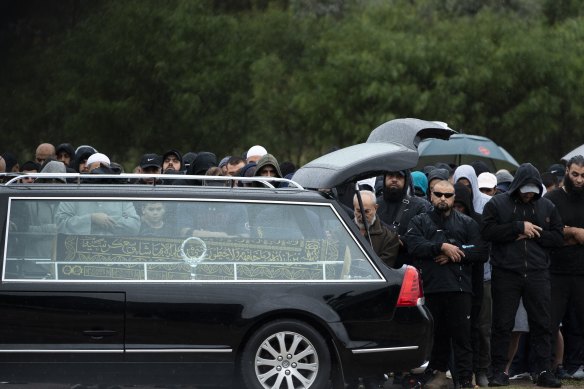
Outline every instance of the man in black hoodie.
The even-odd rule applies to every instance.
[[[509,385],[508,377],[504,372],[506,364],[510,338],[520,298],[522,298],[528,314],[531,337],[531,349],[534,350],[535,360],[532,369],[537,385],[547,387],[560,387],[561,383],[551,371],[551,300],[549,267],[550,261],[549,250],[563,245],[563,223],[557,210],[551,201],[541,197],[543,190],[540,174],[533,165],[526,163],[520,166],[510,187],[508,192],[493,197],[484,207],[483,214],[482,237],[492,244],[491,258],[492,272],[493,323],[491,342],[493,375],[490,381],[490,386],[504,386]]]
[[[408,171],[404,170],[386,173],[383,178],[383,195],[377,198],[377,204],[379,204],[377,215],[388,227],[396,232],[400,238],[400,249],[396,260],[395,267],[399,268],[405,263],[410,263],[407,253],[407,250],[401,238],[407,233],[408,223],[414,216],[424,213],[432,207],[428,201],[422,198],[410,195],[409,191],[411,178]]]

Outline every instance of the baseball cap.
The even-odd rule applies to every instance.
[[[536,185],[532,184],[527,184],[520,187],[520,192],[523,193],[536,193],[536,194],[540,192],[540,190]]]
[[[154,153],[148,153],[150,154],[145,154],[141,157],[140,164],[139,164],[141,168],[156,167],[160,167],[162,163],[161,158],[160,156]]]
[[[485,188],[492,189],[496,187],[497,185],[497,177],[493,174],[489,172],[484,172],[478,175],[478,187],[481,188]]]
[[[554,164],[549,167],[548,171],[556,176],[560,179],[561,179],[564,177],[566,168],[564,165],[560,164]]]
[[[109,166],[110,164],[110,160],[105,154],[99,153],[95,153],[90,156],[89,157],[86,162],[86,166],[96,162],[99,162]]]

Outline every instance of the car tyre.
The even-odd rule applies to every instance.
[[[329,349],[323,336],[311,326],[303,322],[295,320],[278,320],[265,325],[253,334],[247,343],[241,356],[240,364],[243,381],[248,389],[264,389],[268,388],[281,389],[296,389],[300,388],[321,389],[328,388],[330,384],[331,360]]]

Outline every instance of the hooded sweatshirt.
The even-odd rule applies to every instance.
[[[563,224],[559,214],[553,203],[546,198],[541,197],[543,190],[540,174],[536,168],[528,162],[520,166],[510,187],[508,192],[495,195],[485,206],[483,212],[483,222],[481,231],[483,239],[492,243],[491,263],[494,268],[499,268],[525,275],[535,271],[548,269],[550,260],[549,250],[563,245]],[[539,237],[528,239],[518,239],[524,232],[524,221],[528,221],[543,228]],[[524,203],[520,197],[520,188],[528,184],[532,184],[538,187],[539,191],[530,202]]]
[[[73,162],[71,162],[71,167],[77,172],[79,172],[79,166],[82,161],[88,159],[89,157],[97,152],[93,147],[89,146],[82,146],[77,149]]]
[[[257,161],[257,165],[255,173],[255,176],[259,176],[259,173],[263,167],[270,165],[274,167],[276,169],[278,178],[282,178],[282,175],[280,169],[279,164],[276,158],[271,154],[266,154]]]
[[[455,170],[453,178],[455,184],[459,179],[464,178],[470,182],[472,190],[472,200],[474,209],[476,213],[482,214],[484,206],[490,199],[491,197],[479,191],[478,182],[477,176],[473,167],[469,165],[461,165]]]
[[[42,168],[41,173],[66,173],[66,168],[65,164],[59,161],[51,160]],[[48,178],[46,179],[40,178],[35,181],[40,183],[45,182],[52,182],[53,180],[57,180],[63,182],[67,181],[63,178]]]

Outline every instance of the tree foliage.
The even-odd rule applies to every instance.
[[[476,1],[257,0],[224,2],[208,0],[49,1],[9,2],[0,25],[0,49],[5,60],[0,63],[0,126],[3,150],[15,151],[23,161],[31,157],[38,142],[90,144],[131,168],[142,153],[177,148],[184,152],[207,150],[219,155],[240,154],[253,144],[261,143],[280,159],[302,164],[334,147],[363,142],[373,128],[388,120],[405,116],[444,121],[459,131],[488,136],[511,152],[518,161],[531,161],[544,169],[583,140],[584,96],[581,89],[583,74],[584,29],[575,1],[550,2],[542,0]]]

